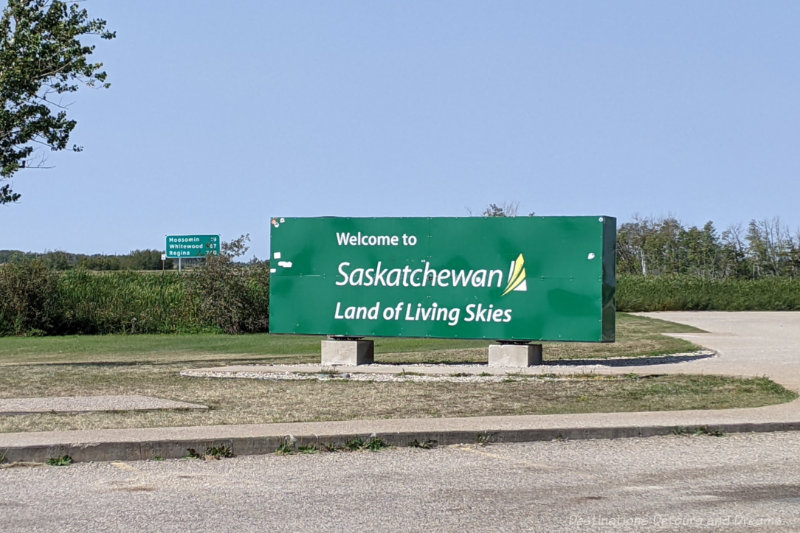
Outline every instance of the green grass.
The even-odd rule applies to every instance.
[[[74,460],[68,455],[63,455],[65,456],[55,457],[49,458],[46,462],[47,465],[54,466],[69,466]]]
[[[694,333],[703,331],[690,326],[617,312],[616,321],[616,341],[612,343],[543,343],[543,354],[544,360],[598,359],[620,357],[640,357],[697,351],[700,347],[688,341],[663,335],[663,333]],[[432,345],[426,348],[424,344],[432,341],[423,339],[407,339],[418,344],[410,343],[409,347],[416,348],[405,353],[393,353],[401,350],[393,350],[390,341],[381,346],[376,342],[376,362],[397,363],[430,363],[449,364],[486,362],[486,347],[489,343],[485,341],[461,341],[476,343],[480,349],[466,347],[456,348],[452,346],[447,350],[438,350]]]
[[[286,356],[319,354],[321,337],[307,336],[287,336],[264,334],[229,335],[200,333],[196,334],[164,334],[75,336],[30,337],[0,337],[0,361],[4,363],[29,362],[57,363],[70,362],[114,362],[180,360],[235,355],[256,356],[277,355]]]
[[[165,362],[217,360],[295,363],[319,361],[320,341],[325,337],[263,334],[228,335],[227,334],[161,334],[32,337],[0,337],[0,365],[32,363],[82,363]],[[691,351],[698,348],[689,342],[661,335],[661,332],[692,332],[697,330],[687,326],[620,313],[617,317],[617,343],[545,343],[544,359],[568,359],[637,356]],[[378,338],[375,342],[376,362],[395,363],[465,363],[486,361],[485,349],[491,341],[477,340]]]
[[[0,416],[0,432],[234,424],[391,418],[478,416],[751,407],[790,401],[798,395],[764,378],[744,379],[709,376],[640,376],[633,374],[618,376],[581,375],[568,377],[534,376],[500,382],[437,383],[336,381],[276,381],[180,377],[180,370],[237,363],[284,363],[319,362],[320,337],[261,335],[197,335],[120,335],[76,337],[0,338],[0,398],[90,395],[144,395],[208,405],[209,411],[175,410]],[[691,332],[695,329],[658,320],[622,314],[618,316],[618,343],[605,344],[566,343],[545,345],[545,359],[587,359],[605,357],[633,357],[695,350],[693,344],[664,336],[661,332]],[[376,339],[376,361],[398,363],[486,362],[486,341],[463,341],[420,339]]]
[[[240,379],[184,378],[177,374],[186,364],[137,364],[116,366],[88,364],[84,365],[38,365],[10,367],[0,374],[0,389],[5,397],[136,394],[200,403],[210,407],[209,411],[175,410],[66,414],[39,414],[19,416],[0,416],[0,432],[268,423],[365,419],[542,414],[754,407],[794,400],[798,395],[764,378],[743,379],[712,376],[663,375],[659,376],[576,376],[554,379],[533,378],[496,383],[478,382],[466,384],[448,382],[420,383],[329,381],[271,381]]]

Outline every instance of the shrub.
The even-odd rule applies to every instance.
[[[626,312],[678,310],[800,310],[800,279],[784,277],[770,277],[758,279],[708,279],[686,275],[666,275],[664,276],[619,276],[617,282],[617,310]]]
[[[207,257],[205,264],[187,273],[187,295],[198,316],[198,321],[205,325],[216,327],[227,333],[248,333],[268,331],[269,303],[269,265],[265,262],[254,261],[248,264],[236,263],[233,259],[246,253],[249,236],[245,235],[229,243],[223,243],[221,255]]]
[[[52,296],[57,292],[58,274],[48,268],[39,260],[6,263],[0,270],[0,334],[9,335],[49,334],[55,332],[60,320],[61,310],[57,299]]]
[[[225,243],[222,257],[209,257],[204,264],[184,273],[119,271],[100,273],[79,268],[60,272],[50,269],[40,260],[27,259],[0,266],[0,335],[146,333],[167,333],[207,331],[239,333],[268,331],[269,297],[269,264],[264,262],[236,263],[232,259],[246,252],[246,235],[230,243]]]

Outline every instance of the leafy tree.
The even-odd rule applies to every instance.
[[[643,218],[635,217],[633,221],[622,224],[619,228],[617,236],[617,272],[621,274],[645,275],[686,274],[707,279],[750,278],[758,279],[771,276],[796,277],[800,271],[800,238],[795,239],[779,219],[757,221],[752,219],[745,229],[740,225],[731,226],[719,235],[712,222],[708,222],[700,229],[694,226],[687,229],[676,218]]]
[[[488,217],[515,217],[518,215],[519,207],[519,202],[504,202],[501,204],[490,203],[488,207],[481,213],[481,216]],[[531,212],[528,216],[534,216],[535,212]]]
[[[94,254],[94,255],[81,257],[79,261],[79,267],[89,270],[100,271],[112,271],[121,270],[121,264],[119,256],[111,255]]]
[[[690,273],[703,276],[711,275],[718,248],[716,231],[710,221],[701,230],[694,226],[687,230],[675,217],[659,218],[646,218],[634,217],[633,221],[621,225],[618,231],[618,272],[627,274],[658,275],[680,273]]]
[[[52,270],[67,270],[73,267],[77,260],[75,256],[63,251],[55,251],[47,253],[42,256],[42,263],[48,268]]]
[[[751,220],[748,226],[746,237],[748,244],[748,253],[754,278],[769,276],[790,275],[794,272],[793,263],[793,258],[796,254],[796,246],[787,228],[777,219],[770,220]]]
[[[714,278],[718,277],[720,258],[720,248],[718,236],[712,222],[708,221],[701,230],[694,225],[688,229],[681,228],[679,238],[679,273],[686,273],[705,278]]]
[[[123,263],[123,268],[134,270],[162,270],[161,252],[156,250],[135,250],[125,257]],[[172,268],[172,258],[164,262],[163,268]]]
[[[500,205],[492,203],[483,211],[482,215],[486,217],[513,217],[517,215],[518,209],[518,203],[504,203]]]
[[[721,263],[720,267],[721,271],[720,276],[724,278],[733,278],[748,277],[750,273],[747,261],[747,249],[744,240],[742,227],[739,223],[731,226],[722,233],[721,240]]]
[[[75,93],[80,86],[109,88],[106,72],[102,70],[102,63],[92,63],[89,59],[96,46],[83,43],[82,39],[88,36],[96,36],[102,39],[113,39],[116,33],[106,30],[106,20],[89,18],[87,11],[74,2],[68,3],[57,0],[9,0],[0,19],[0,143],[0,179],[10,178],[21,168],[42,166],[43,157],[34,161],[33,156],[36,146],[49,147],[51,151],[63,150],[68,146],[70,135],[77,123],[67,116],[64,93]],[[7,183],[0,188],[0,204],[16,201],[20,196]],[[73,145],[73,150],[80,151],[81,147]]]
[[[0,265],[11,262],[21,262],[27,260],[31,260],[37,255],[30,253],[24,253],[20,251],[16,250],[0,250]]]

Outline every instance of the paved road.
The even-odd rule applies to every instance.
[[[800,531],[800,432],[722,436],[680,436],[591,441],[557,441],[522,444],[453,446],[430,450],[400,448],[376,452],[343,452],[312,455],[242,457],[217,461],[185,460],[138,462],[85,463],[64,467],[17,468],[0,470],[0,530],[20,532],[137,531],[531,531]]]

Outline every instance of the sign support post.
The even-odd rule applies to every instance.
[[[521,368],[543,364],[543,355],[542,344],[512,343],[501,341],[496,344],[491,344],[488,349],[488,366],[493,367],[516,367]]]
[[[337,336],[329,336],[327,340],[321,341],[321,364],[334,366],[338,365],[353,366],[374,363],[374,341],[357,338]]]

